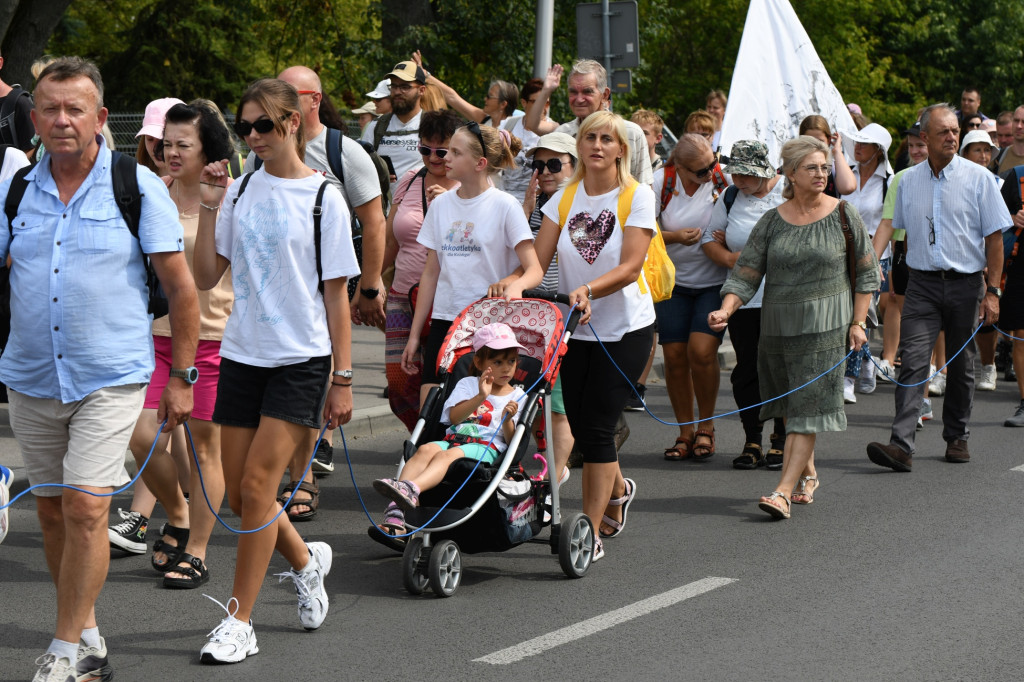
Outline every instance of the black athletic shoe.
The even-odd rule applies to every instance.
[[[100,637],[100,648],[86,646],[84,642],[80,642],[76,670],[76,682],[106,682],[113,679],[113,671],[109,663],[104,639]]]
[[[636,393],[631,393],[625,406],[626,411],[645,411],[645,401],[646,385],[638,383],[634,386]]]
[[[108,538],[111,545],[126,552],[134,554],[143,554],[147,552],[146,535],[149,519],[138,512],[125,512],[119,508],[118,513],[122,520],[116,524],[111,525],[108,529]]]
[[[312,467],[312,472],[317,476],[326,476],[334,471],[333,454],[333,447],[327,439],[321,439],[318,443]]]

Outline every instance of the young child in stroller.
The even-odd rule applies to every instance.
[[[422,444],[401,470],[401,480],[377,479],[373,484],[375,490],[392,501],[387,508],[380,528],[391,536],[405,532],[405,512],[417,507],[420,493],[439,485],[452,462],[464,457],[490,464],[497,462],[514,433],[520,400],[525,394],[522,389],[511,385],[519,360],[519,349],[524,349],[509,326],[503,323],[491,323],[476,330],[473,340],[474,355],[473,360],[474,375],[462,379],[455,385],[443,408],[440,422],[450,425],[443,440]]]

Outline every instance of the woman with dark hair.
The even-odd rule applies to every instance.
[[[166,165],[163,159],[161,142],[163,134],[164,120],[167,111],[176,104],[183,104],[182,100],[168,97],[152,101],[146,106],[143,120],[143,124],[136,136],[139,140],[136,152],[136,159],[138,163],[145,166],[161,177],[167,175]]]
[[[421,53],[417,50],[411,57],[426,73],[425,85],[436,87],[443,96],[446,104],[467,119],[482,125],[486,124],[496,128],[514,113],[519,99],[519,90],[517,86],[504,80],[493,80],[489,84],[483,107],[479,108],[468,102],[454,89],[426,70],[423,66]]]
[[[208,100],[198,99],[188,104],[176,103],[166,113],[166,121],[162,129],[162,143],[168,174],[164,179],[184,229],[185,251],[189,265],[193,262],[200,209],[200,176],[207,163],[230,158],[235,152],[229,130],[215,105]],[[196,588],[208,581],[211,574],[205,564],[207,545],[215,520],[208,506],[200,500],[189,506],[179,486],[179,471],[168,450],[169,433],[161,433],[154,456],[143,470],[143,480],[165,509],[168,518],[153,548],[152,566],[162,574],[164,587],[184,589]],[[211,422],[219,373],[221,340],[233,300],[230,280],[222,277],[211,290],[199,292],[200,330],[195,366],[199,371],[199,378],[193,386],[195,406],[188,422],[207,494],[214,509],[219,508],[225,490],[220,457],[219,428]],[[167,316],[153,321],[155,367],[142,411],[131,438],[130,447],[140,469],[160,428],[157,418],[160,397],[168,381],[171,367],[171,329]],[[192,466],[189,490],[200,491],[199,471]],[[133,524],[149,521],[134,511],[124,522]]]
[[[212,289],[231,266],[232,285],[238,294],[224,331],[221,368],[213,421],[221,426],[221,450],[228,501],[244,532],[239,537],[232,595],[224,606],[227,615],[213,631],[200,653],[203,663],[235,663],[259,651],[250,618],[274,551],[280,552],[292,569],[280,575],[295,583],[300,624],[309,631],[320,627],[328,612],[329,598],[323,582],[332,565],[332,549],[324,542],[304,542],[276,499],[277,487],[297,448],[309,443],[309,428],[319,428],[322,419],[330,429],[350,421],[352,410],[351,332],[346,279],[359,273],[352,242],[348,208],[339,190],[304,163],[305,145],[298,91],[284,80],[264,79],[252,83],[241,98],[235,130],[263,162],[259,170],[227,188],[227,161],[211,163],[203,169],[200,187],[200,219],[194,261],[195,280],[200,289]]]

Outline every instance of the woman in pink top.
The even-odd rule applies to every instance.
[[[410,292],[418,282],[426,260],[427,249],[416,240],[431,200],[445,191],[457,188],[460,183],[446,176],[445,162],[450,138],[462,121],[453,110],[423,112],[419,128],[420,138],[419,150],[425,166],[407,172],[398,182],[387,221],[386,244],[383,267],[395,266],[394,280],[388,293],[386,308],[386,343],[385,354],[389,401],[393,412],[411,431],[419,417],[421,373],[407,374],[401,367],[402,354],[408,342],[413,313]]]

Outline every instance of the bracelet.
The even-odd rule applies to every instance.
[[[207,205],[204,203],[200,202],[200,206],[208,210],[214,211],[218,211],[220,207],[219,206],[213,206]]]
[[[588,294],[588,300],[592,301],[594,297],[593,294],[591,286],[588,282],[583,285],[587,288]]]
[[[334,382],[332,380],[331,384],[332,386],[345,387],[351,387],[353,384],[351,382],[346,384]]]

